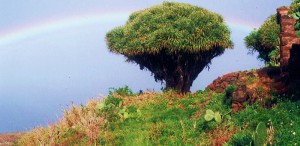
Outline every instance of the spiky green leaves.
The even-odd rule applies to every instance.
[[[230,32],[228,28],[223,22],[223,18],[219,15],[202,8],[182,3],[164,2],[163,4],[151,7],[147,9],[136,12],[132,14],[126,24],[122,27],[118,27],[107,33],[106,37],[108,46],[110,51],[121,54],[127,57],[127,60],[139,64],[141,69],[147,68],[148,70],[152,72],[156,81],[165,81],[167,89],[174,89],[179,92],[185,93],[190,91],[190,87],[197,76],[211,61],[211,59],[222,54],[226,48],[232,47],[232,43],[230,39]]]
[[[289,13],[291,13],[291,17],[295,19],[296,19],[296,24],[295,22],[294,28],[296,31],[297,38],[298,37],[300,37],[300,2],[299,0],[295,0],[291,5],[291,9]]]
[[[223,18],[219,15],[202,8],[182,3],[165,2],[161,5],[154,6],[144,10],[133,13],[125,25],[121,27],[116,28],[108,33],[106,34],[107,43],[111,51],[129,56],[141,54],[158,54],[161,50],[166,49],[166,51],[170,53],[185,52],[194,53],[205,52],[215,48],[228,48],[232,47],[232,43],[230,39],[230,32],[227,26],[223,22]]]
[[[267,129],[265,125],[265,123],[261,122],[257,125],[256,130],[253,134],[253,136],[254,146],[264,146],[266,139],[268,135],[267,133]]]
[[[252,48],[260,47],[264,47],[265,49],[272,50],[277,47],[279,46],[280,40],[279,41],[280,27],[278,23],[277,25],[277,19],[276,15],[273,15],[267,19],[261,27],[257,30],[252,31],[250,35],[245,38],[246,43],[247,47]]]
[[[277,23],[277,19],[276,15],[273,15],[267,19],[261,27],[257,30],[252,31],[246,38],[245,36],[245,41],[247,48],[249,48],[251,52],[256,51],[259,53],[258,59],[259,58],[263,60],[267,63],[272,62],[270,63],[277,64],[276,62],[280,59],[278,58],[272,58],[273,56],[269,56],[270,53],[274,50],[279,50],[280,39],[279,38],[280,31],[280,27]],[[274,54],[274,56],[279,56],[278,55],[278,54]]]
[[[290,8],[289,14],[290,12],[290,14],[298,12],[300,12],[300,0],[295,0],[291,3]]]

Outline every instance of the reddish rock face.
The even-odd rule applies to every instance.
[[[291,51],[293,44],[299,44],[300,42],[300,38],[297,38],[295,29],[294,28],[295,22],[296,24],[296,20],[288,16],[288,14],[289,8],[284,7],[286,8],[281,8],[277,9],[277,12],[278,22],[280,26],[280,65],[282,73],[282,75],[288,75],[289,73],[288,69],[290,57],[291,55]]]
[[[214,80],[213,83],[207,86],[206,89],[212,90],[218,93],[221,93],[225,91],[226,87],[232,84],[235,84],[239,79],[240,73],[238,72],[233,73],[227,74]]]
[[[246,85],[241,85],[243,86],[239,86],[233,93],[232,98],[233,103],[242,103],[246,102],[249,98],[247,91],[247,89]]]
[[[281,76],[289,90],[292,94],[300,95],[300,90],[299,92],[300,84],[300,38],[297,37],[294,27],[296,20],[288,16],[288,14],[289,8],[279,8],[281,9],[277,9],[277,16],[278,22],[280,25],[280,60]]]
[[[232,98],[232,111],[235,112],[240,110],[244,108],[245,103],[248,104],[248,103],[252,104],[258,100],[263,98],[267,100],[272,98],[271,91],[275,93],[282,93],[286,91],[285,85],[281,83],[280,76],[280,72],[278,68],[275,72],[267,68],[254,71],[247,71],[230,73],[216,79],[216,80],[212,81],[214,82],[205,88],[218,93],[222,93],[225,92],[226,88],[231,85],[235,85],[235,89],[232,95],[225,96],[224,98]],[[267,104],[264,106],[272,106]],[[268,74],[272,73],[272,75]]]

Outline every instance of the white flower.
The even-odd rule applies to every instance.
[[[297,133],[295,132],[291,133],[294,135]]]

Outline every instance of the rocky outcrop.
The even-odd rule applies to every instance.
[[[241,78],[239,78],[241,73],[239,72],[233,72],[235,73],[230,73],[225,75],[221,77],[219,77],[212,82],[214,83],[212,83],[205,88],[211,90],[212,90],[218,93],[220,93],[224,92],[227,86],[234,84],[236,84],[236,82]]]
[[[283,7],[278,9],[277,10],[277,16],[278,22],[280,26],[280,60],[281,76],[284,81],[285,79],[285,83],[287,87],[288,86],[290,95],[291,94],[295,94],[299,97],[300,93],[298,89],[299,89],[300,85],[300,39],[297,35],[296,30],[295,32],[294,26],[297,20],[296,20],[289,16],[288,11],[289,13],[289,8],[287,7]]]
[[[225,92],[226,88],[232,85],[236,88],[231,95],[232,101],[232,107],[233,111],[237,111],[243,108],[245,103],[253,104],[256,100],[263,100],[263,99],[267,101],[271,99],[273,93],[281,93],[286,91],[285,85],[281,83],[280,77],[280,73],[279,69],[261,69],[259,70],[247,71],[230,73],[218,78],[214,80],[212,84],[208,85],[206,89],[208,89],[220,93]]]
[[[289,9],[290,8],[284,7],[277,9],[277,19],[280,26],[280,66],[282,71],[282,75],[288,75],[288,68],[290,56],[291,56],[290,51],[293,45],[294,44],[298,44],[300,43],[300,39],[298,38],[297,37],[296,32],[294,28],[294,26],[296,22],[296,20],[290,17],[289,17],[288,13]]]

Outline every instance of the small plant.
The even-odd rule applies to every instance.
[[[122,108],[124,109],[121,109],[118,113],[121,119],[124,120],[128,118],[129,116],[129,114],[126,110],[126,108]]]
[[[110,96],[106,98],[104,103],[105,105],[106,106],[111,105],[116,106],[120,106],[121,103],[122,105],[122,99],[120,98],[116,98],[112,96]]]
[[[236,90],[236,86],[234,85],[229,85],[225,90],[225,97],[223,101],[224,104],[230,106],[231,106],[232,102],[232,95],[235,90]]]
[[[259,95],[263,92],[263,87],[258,87],[256,90]]]
[[[247,130],[243,131],[240,131],[233,136],[229,143],[230,145],[237,146],[245,146],[250,145],[250,144],[252,141],[252,132],[251,132]]]
[[[267,136],[268,138],[267,129],[264,123],[265,122],[259,122],[259,123],[256,128],[256,129],[252,134],[250,131],[246,130],[240,131],[233,136],[229,143],[230,145],[237,146],[264,146],[266,142]]]
[[[235,91],[236,87],[235,85],[228,85],[230,86],[226,87],[225,91],[226,95],[226,97],[232,97],[232,93]]]
[[[130,106],[127,108],[129,113],[133,113],[137,111],[138,110],[136,106],[132,105],[133,106]]]
[[[126,86],[120,88],[114,89],[116,88],[111,88],[109,92],[109,95],[113,95],[115,93],[122,96],[133,96],[134,94],[132,90],[126,85]]]
[[[296,30],[297,37],[300,37],[300,1],[298,0],[294,0],[291,5],[291,9],[289,13],[290,13],[290,16],[296,20],[296,22],[294,26],[295,32]]]
[[[199,90],[197,90],[196,93],[200,94],[204,92],[205,91]]]
[[[279,66],[280,64],[280,56],[279,49],[277,46],[277,48],[271,51],[268,55],[269,59],[270,57],[270,62],[266,63],[266,67]]]
[[[292,17],[297,20],[294,26],[294,28],[296,31],[297,37],[300,37],[300,24],[299,19],[300,21],[299,17],[300,19],[300,12],[295,12],[291,14]]]
[[[142,116],[142,115],[141,111],[134,106],[131,106],[127,108],[125,106],[123,109],[119,110],[118,114],[122,121],[123,121],[129,118],[138,118]]]
[[[249,76],[247,82],[246,80],[246,84],[252,84],[256,82],[258,78],[254,76]]]
[[[213,111],[209,109],[205,111],[207,112],[206,113],[204,117],[207,122],[212,121],[210,120],[216,119],[214,120],[218,123],[221,123],[222,122],[222,118],[220,113],[218,112],[213,112]]]
[[[268,135],[267,134],[267,129],[265,125],[265,123],[261,122],[257,125],[256,130],[253,135],[253,140],[254,146],[263,146],[265,142]]]

